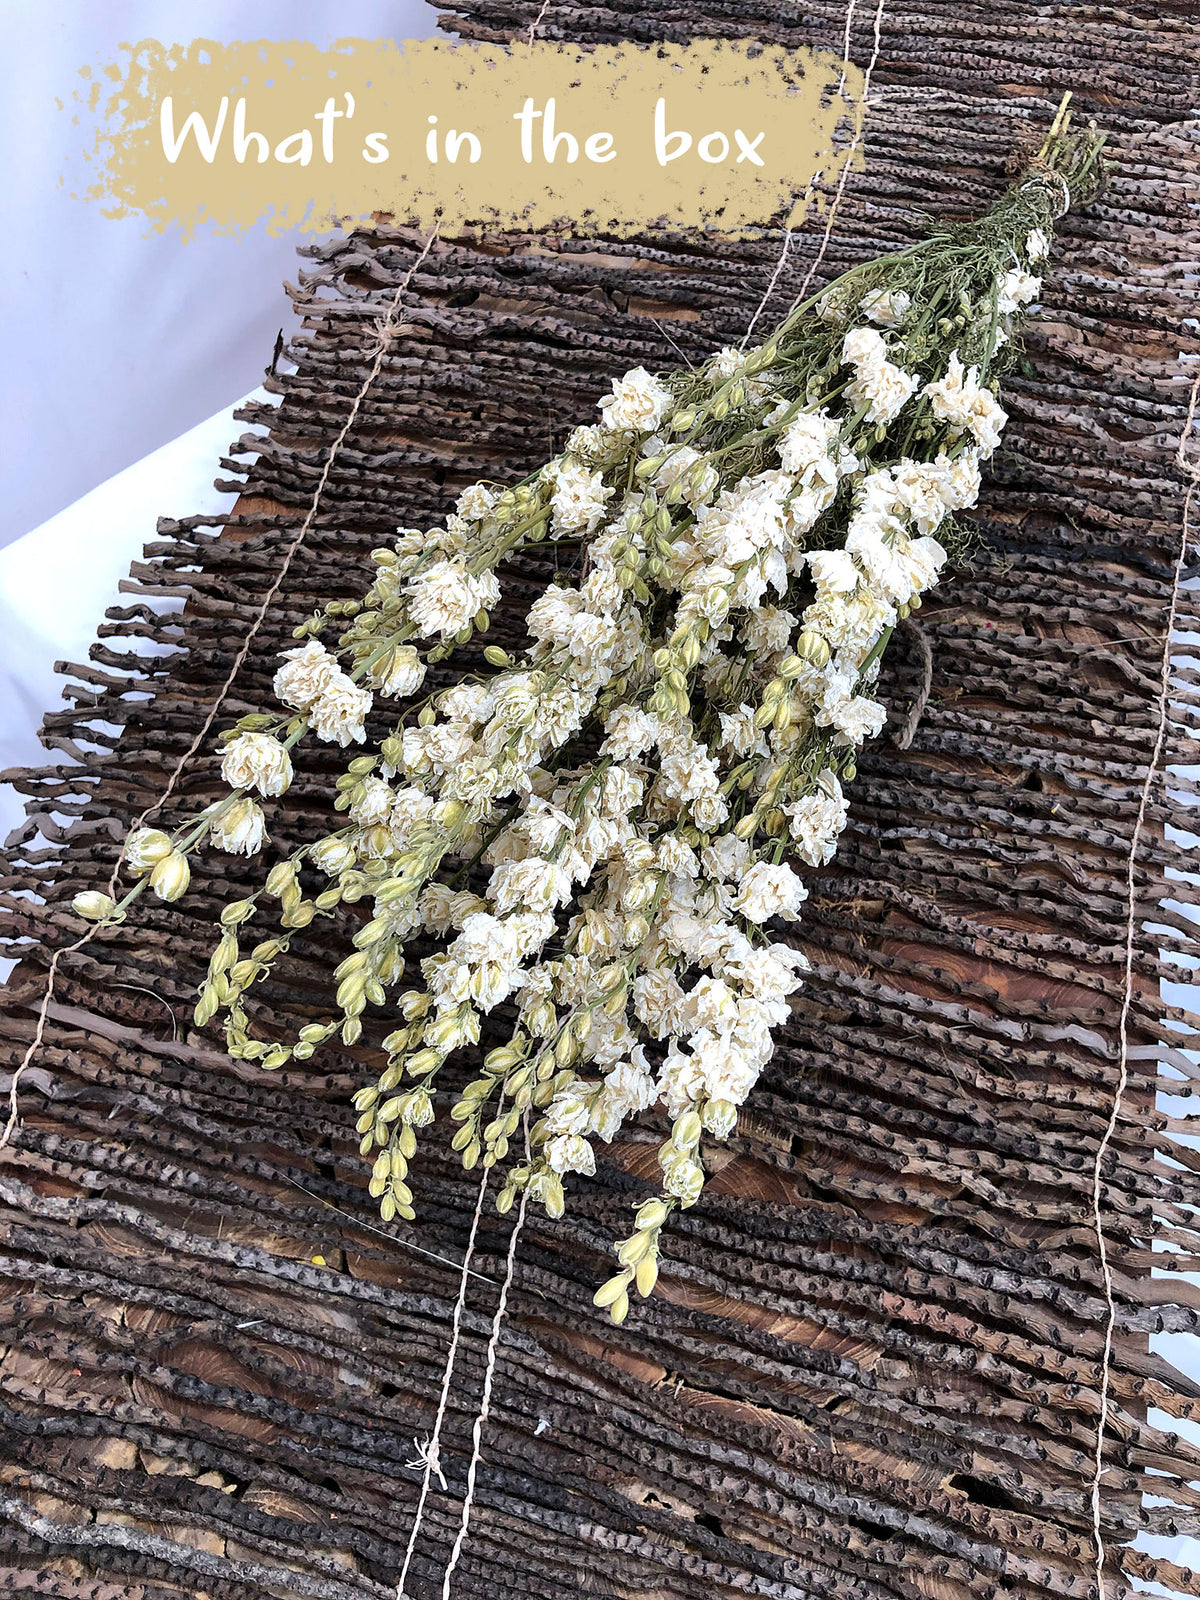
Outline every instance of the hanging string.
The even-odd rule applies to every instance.
[[[482,1435],[490,1414],[491,1399],[501,1333],[506,1313],[508,1296],[514,1278],[517,1246],[524,1223],[528,1197],[528,1187],[522,1189],[516,1216],[509,1240],[504,1280],[492,1324],[486,1356],[484,1381],[481,1402],[472,1430],[472,1453],[468,1470],[460,1524],[443,1577],[442,1600],[450,1600],[452,1578],[468,1534],[474,1501],[477,1474],[482,1454]],[[529,1157],[528,1112],[525,1118],[525,1155]]]
[[[792,229],[784,228],[784,242],[773,272],[746,331],[742,336],[741,349],[746,349],[746,345],[771,297],[784,269],[792,243]],[[854,20],[854,6],[858,5],[858,0],[850,0],[850,5],[846,6],[846,25],[842,35],[842,74],[838,78],[834,98],[841,94],[846,85],[846,67],[850,66],[850,30]],[[806,186],[802,201],[803,213],[807,216],[819,173],[813,173]],[[855,138],[846,152],[846,161],[854,154]]]
[[[531,49],[535,42],[537,32],[549,8],[551,0],[543,0],[540,10],[536,16],[531,22],[528,31],[528,43]]]
[[[1186,418],[1175,459],[1190,481],[1183,502],[1181,536],[1174,566],[1171,599],[1164,638],[1156,712],[1156,735],[1141,789],[1126,867],[1126,915],[1122,1001],[1118,1026],[1118,1076],[1112,1107],[1094,1161],[1091,1188],[1092,1212],[1106,1307],[1106,1318],[1101,1366],[1100,1397],[1090,1498],[1098,1598],[1104,1600],[1105,1586],[1104,1566],[1105,1552],[1102,1525],[1102,1485],[1104,1436],[1111,1409],[1109,1365],[1114,1341],[1116,1314],[1114,1283],[1102,1218],[1102,1167],[1119,1122],[1128,1085],[1129,1042],[1128,1025],[1132,1005],[1137,922],[1136,863],[1150,801],[1164,747],[1169,716],[1171,653],[1182,579],[1190,541],[1192,504],[1200,476],[1200,468],[1188,459],[1186,449],[1194,424],[1200,387],[1200,373],[1191,386]]]
[[[840,174],[834,199],[829,209],[825,227],[818,251],[802,283],[789,308],[789,312],[801,303],[807,295],[812,281],[823,261],[830,242],[834,224],[845,190],[851,168],[850,157],[865,137],[866,119],[865,109],[862,124],[855,136]],[[863,104],[866,109],[871,81],[881,50],[881,32],[886,0],[878,0],[873,22],[873,40],[872,53],[864,74],[862,90]]]
[[[161,793],[132,823],[128,832],[136,831],[168,802],[185,767],[202,746],[248,656],[251,647],[315,520],[335,463],[380,372],[389,349],[398,332],[403,298],[412,280],[428,256],[439,234],[440,222],[436,224],[396,290],[384,317],[376,325],[377,342],[374,359],[354,398],[346,420],[331,445],[306,514],[298,530],[286,548],[282,564],[258,607],[223,683],[190,745],[176,762]],[[41,1048],[62,959],[83,949],[97,935],[102,925],[96,923],[72,944],[56,949],[52,955],[32,1039],[9,1085],[9,1114],[0,1139],[0,1151],[7,1146],[17,1126],[19,1083]],[[118,853],[106,890],[110,896],[115,892],[124,852]]]
[[[789,312],[795,309],[807,295],[809,287],[824,258],[844,195],[854,154],[865,137],[867,98],[871,80],[881,49],[881,32],[886,0],[878,0],[873,22],[873,44],[872,53],[863,76],[862,95],[864,110],[863,118],[847,149],[834,196],[827,210],[825,226],[817,253],[807,272],[800,289],[792,300]],[[774,293],[787,261],[794,233],[786,228],[780,255],[764,292],[740,345],[744,347]],[[843,66],[837,92],[840,96],[846,82],[846,67],[849,63],[851,26],[857,0],[850,0],[846,14],[843,49]],[[806,211],[812,196],[816,180],[814,176],[806,188],[802,203]]]
[[[424,1471],[413,1522],[395,1594],[395,1600],[406,1600],[405,1584],[423,1521],[432,1478],[436,1475],[443,1490],[447,1487],[441,1468],[440,1451],[441,1435],[461,1339],[463,1317],[475,1241],[482,1213],[491,1170],[484,1168],[462,1262],[458,1292],[452,1318],[451,1335],[434,1423],[428,1441],[418,1449]]]

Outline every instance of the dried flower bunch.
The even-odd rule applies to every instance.
[[[660,1231],[674,1208],[694,1205],[705,1181],[702,1138],[728,1136],[771,1051],[807,962],[781,931],[800,917],[807,890],[798,866],[828,863],[837,848],[858,749],[886,721],[875,683],[891,630],[938,580],[1006,420],[995,391],[1024,315],[1037,299],[1054,219],[1092,185],[1100,141],[1068,132],[1062,116],[1030,170],[980,222],[940,230],[920,245],[849,271],[752,349],[724,348],[701,368],[657,378],[639,367],[614,383],[595,425],[576,428],[562,453],[517,487],[471,486],[440,529],[406,531],[374,554],[375,578],[360,605],[336,604],[303,626],[274,678],[283,711],[246,717],[226,735],[222,771],[233,792],[174,833],[142,828],[126,840],[125,865],[139,880],[121,903],[84,893],[76,909],[95,920],[114,921],[145,886],[169,902],[184,894],[197,845],[253,854],[268,840],[262,800],[284,796],[292,777],[291,749],[305,736],[360,750],[336,783],[343,824],[272,867],[261,891],[228,906],[195,1013],[201,1026],[223,1012],[229,1053],[273,1069],[333,1041],[359,1042],[371,1007],[387,1017],[384,1070],[355,1096],[362,1150],[384,1218],[415,1216],[408,1178],[420,1131],[445,1107],[464,1166],[497,1167],[502,1212],[522,1189],[558,1216],[567,1176],[594,1172],[595,1149],[641,1113],[662,1107],[671,1126],[659,1150],[663,1194],[642,1204],[597,1303],[622,1321],[632,1288],[648,1295],[657,1277]],[[287,1042],[252,1039],[245,1000],[298,930],[357,901],[371,908],[332,977],[331,1012]],[[501,598],[506,558],[536,541],[576,541],[584,552],[576,583],[554,582],[528,610],[529,647],[519,660],[489,645],[487,668],[422,696],[427,670],[473,639]],[[485,1027],[502,1037],[456,1094],[439,1093],[448,1062],[479,1045]],[[265,896],[278,904],[278,932],[247,937]],[[386,738],[368,749],[367,718],[397,701]],[[435,951],[415,963],[405,947],[433,936]],[[349,614],[332,649],[321,637]]]

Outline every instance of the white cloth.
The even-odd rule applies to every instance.
[[[158,517],[221,513],[232,509],[236,496],[219,493],[214,486],[219,460],[234,438],[250,430],[234,419],[231,405],[108,480],[22,538],[0,550],[0,769],[39,764],[47,758],[37,736],[43,712],[61,705],[62,680],[55,673],[56,661],[85,662],[106,608],[131,601],[119,594],[119,583],[155,536]],[[0,785],[0,840],[24,819],[24,800],[10,785]],[[122,639],[116,642],[119,649],[153,653],[153,645]],[[178,603],[159,599],[155,609],[178,609]],[[271,399],[260,389],[250,399]]]
[[[295,321],[281,285],[304,269],[295,248],[319,235],[269,235],[262,223],[239,237],[202,228],[186,243],[176,232],[150,233],[143,217],[108,217],[99,203],[76,199],[95,179],[83,156],[90,130],[75,119],[79,69],[120,59],[122,41],[301,39],[324,47],[341,38],[425,39],[437,31],[435,9],[414,0],[101,0],[4,0],[0,84],[0,203],[6,226],[0,317],[1,546],[19,537],[102,482],[260,383],[280,326],[290,333]]]

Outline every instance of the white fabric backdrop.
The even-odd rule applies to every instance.
[[[100,0],[0,0],[4,45],[0,60],[0,197],[6,232],[0,312],[0,436],[4,441],[0,547],[20,536],[113,475],[261,383],[277,332],[291,317],[281,284],[297,277],[296,236],[269,237],[261,226],[240,239],[203,233],[185,245],[177,235],[147,235],[141,219],[107,219],[98,205],[71,198],[87,181],[71,99],[80,66],[116,59],[121,42],[303,38],[323,46],[342,37],[428,38],[436,31],[436,10],[419,0]]]
[[[55,673],[56,661],[85,662],[106,608],[121,601],[118,584],[155,536],[158,517],[219,513],[231,509],[236,497],[213,488],[219,460],[233,439],[250,430],[234,420],[231,405],[102,484],[38,528],[0,550],[0,766],[39,765],[45,758],[37,733],[44,711],[61,706],[63,682]],[[24,800],[10,785],[0,785],[0,841],[24,818]],[[164,612],[178,608],[178,602],[162,599],[151,603]],[[121,650],[138,649],[138,641],[120,640]],[[155,647],[141,643],[143,655]],[[260,389],[253,398],[269,399]]]

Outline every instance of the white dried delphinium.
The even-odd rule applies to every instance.
[[[280,741],[262,732],[247,732],[239,735],[227,744],[222,763],[222,779],[233,789],[256,789],[264,796],[275,797],[285,792],[292,780],[292,765],[290,756]]]
[[[926,385],[923,391],[930,401],[934,417],[950,425],[951,437],[955,439],[968,432],[974,436],[982,458],[987,459],[994,452],[1007,417],[991,389],[980,382],[978,366],[965,367],[956,349],[950,356],[943,377]]]
[[[377,1047],[384,1065],[355,1098],[361,1147],[384,1218],[414,1216],[408,1173],[419,1133],[447,1105],[464,1165],[498,1168],[502,1211],[523,1191],[557,1216],[569,1181],[594,1173],[600,1153],[636,1117],[664,1120],[660,1196],[642,1204],[597,1302],[622,1320],[633,1288],[649,1294],[658,1273],[660,1231],[675,1208],[694,1205],[705,1183],[703,1138],[727,1138],[772,1052],[808,963],[792,942],[808,892],[801,870],[829,863],[848,820],[845,793],[861,746],[883,727],[878,666],[892,629],[940,579],[958,511],[973,504],[1006,418],[995,396],[997,352],[1035,293],[1062,182],[1035,176],[1009,194],[973,234],[962,229],[845,275],[755,348],[721,350],[700,369],[658,378],[638,367],[613,384],[596,424],[574,429],[563,453],[519,486],[466,488],[441,528],[404,531],[373,554],[375,577],[361,603],[338,602],[300,629],[274,680],[285,714],[247,717],[228,736],[222,771],[233,792],[176,836],[145,829],[127,841],[127,864],[142,877],[122,903],[86,893],[76,908],[99,921],[118,917],[145,883],[169,901],[187,889],[188,854],[201,839],[242,854],[267,843],[261,797],[281,796],[291,779],[290,749],[306,734],[360,750],[336,784],[342,825],[274,864],[263,889],[228,907],[195,1014],[201,1026],[223,1011],[230,1053],[274,1068],[334,1040]],[[301,928],[356,901],[369,909],[333,974],[334,1004],[289,1041],[253,1039],[248,997]],[[529,605],[525,653],[473,648],[468,672],[413,702],[382,705],[425,690],[427,667],[473,645],[501,598],[504,561],[527,542],[583,543],[585,556]],[[279,933],[243,949],[241,933],[266,895],[280,902]],[[462,1060],[474,1069],[464,1087],[442,1087]],[[335,651],[314,636],[346,617]],[[1068,183],[1087,163],[1064,144]],[[484,1029],[508,1036],[479,1060]]]
[[[901,289],[878,288],[869,292],[859,303],[859,311],[878,326],[891,329],[899,327],[908,315],[912,303],[910,294]]]
[[[842,345],[842,363],[853,367],[856,375],[845,391],[852,404],[863,408],[863,420],[885,427],[893,422],[918,385],[919,378],[889,359],[889,347],[880,333],[874,328],[864,325],[847,332]]]

